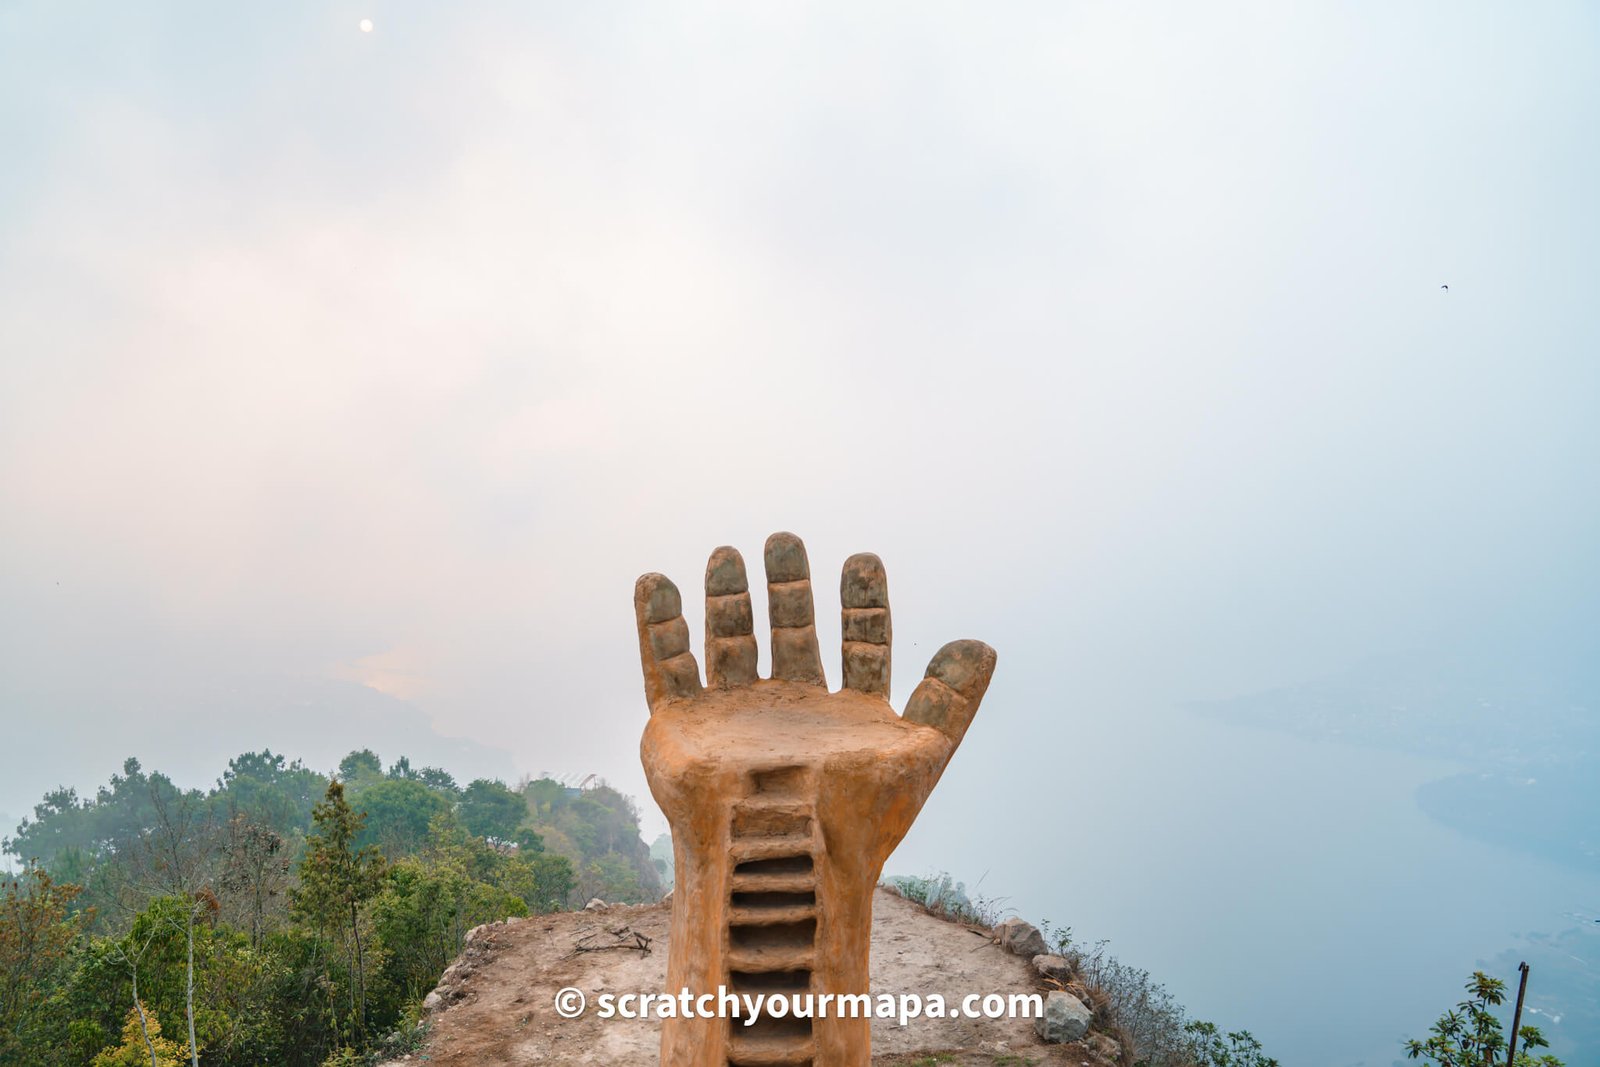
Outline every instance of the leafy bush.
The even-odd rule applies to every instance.
[[[1261,1044],[1247,1031],[1239,1031],[1222,1034],[1213,1023],[1192,1020],[1184,1026],[1184,1032],[1189,1038],[1188,1055],[1195,1067],[1278,1067],[1278,1061],[1263,1054]]]
[[[94,1057],[91,1067],[144,1067],[149,1064],[159,1067],[179,1067],[186,1062],[185,1047],[162,1036],[160,1024],[155,1016],[144,1009],[142,1004],[128,1010],[123,1026],[121,1043],[104,1050]]]
[[[1503,1005],[1506,989],[1504,982],[1478,970],[1464,986],[1470,997],[1458,1004],[1455,1010],[1446,1012],[1432,1027],[1426,1040],[1406,1040],[1405,1047],[1408,1058],[1429,1060],[1441,1067],[1478,1067],[1502,1062],[1507,1050],[1507,1040],[1499,1020],[1489,1009]],[[1526,1025],[1517,1030],[1520,1046],[1513,1067],[1561,1067],[1563,1062],[1547,1054],[1535,1058],[1530,1050],[1549,1046],[1536,1026]]]

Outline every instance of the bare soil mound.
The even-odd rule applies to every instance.
[[[562,1067],[642,1067],[658,1064],[659,1021],[596,1017],[598,995],[664,991],[669,917],[665,903],[538,916],[479,928],[429,1000],[434,1009],[427,1047],[394,1063],[452,1067],[555,1065]],[[986,932],[941,920],[899,896],[880,889],[875,900],[871,968],[873,993],[941,994],[954,1007],[968,994],[1047,992],[1029,962],[1000,948]],[[923,1067],[935,1065],[1063,1065],[1101,1067],[1114,1049],[1098,1034],[1068,1045],[1046,1045],[1035,1036],[1031,1019],[914,1018],[902,1028],[896,1020],[873,1020],[874,1063]],[[587,996],[588,1010],[581,1018],[563,1019],[555,1010],[556,993],[571,986]]]

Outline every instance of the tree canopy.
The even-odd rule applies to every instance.
[[[318,1067],[333,1058],[358,1063],[383,1035],[407,1023],[473,926],[493,919],[570,907],[597,894],[618,901],[653,900],[660,890],[629,799],[605,787],[579,791],[545,779],[515,790],[493,779],[477,779],[461,790],[450,772],[397,758],[386,773],[375,751],[361,748],[326,775],[268,749],[230,759],[210,790],[186,789],[131,758],[89,797],[67,786],[47,793],[4,845],[21,863],[21,874],[0,886],[0,1067],[92,1067],[130,1062],[190,1063],[192,1049],[206,1067]]]
[[[518,830],[529,815],[529,807],[525,798],[497,780],[480,779],[475,780],[462,792],[459,811],[463,823],[471,834],[507,843],[514,840]]]

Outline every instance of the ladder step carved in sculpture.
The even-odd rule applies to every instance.
[[[811,992],[819,914],[816,890],[816,867],[821,854],[813,805],[803,798],[815,792],[801,787],[807,769],[789,766],[752,774],[752,793],[734,804],[731,831],[731,873],[726,947],[727,986],[737,997],[778,994],[789,996]],[[742,1018],[729,1019],[728,1067],[810,1067],[816,1052],[811,1018],[773,1018],[764,1014],[748,1027]]]

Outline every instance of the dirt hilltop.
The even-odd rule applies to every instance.
[[[390,1064],[441,1067],[552,1065],[559,1067],[645,1067],[658,1064],[659,1020],[598,1019],[595,1012],[599,993],[658,992],[664,990],[670,906],[662,903],[535,916],[478,928],[430,998],[432,1025],[425,1048]],[[968,994],[1047,992],[1049,988],[1026,959],[1003,950],[986,931],[942,920],[896,894],[880,889],[875,893],[870,974],[874,994],[940,994],[954,1007]],[[1014,1067],[1056,1065],[1103,1067],[1117,1062],[1117,1047],[1095,1032],[1071,1044],[1047,1045],[1035,1036],[1031,1019],[917,1019],[902,1028],[895,1019],[872,1021],[874,1064],[969,1067]],[[573,986],[587,995],[589,1009],[581,1019],[562,1019],[553,1008],[557,991]],[[639,943],[635,934],[647,940],[649,952],[614,945]]]

